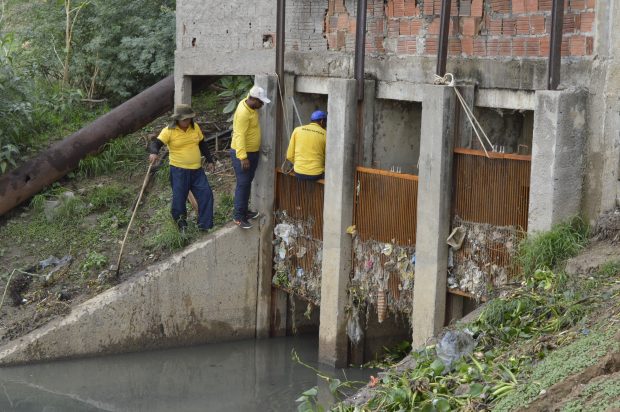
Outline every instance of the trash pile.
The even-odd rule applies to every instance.
[[[363,241],[355,237],[353,243],[355,253],[353,275],[349,288],[350,304],[353,308],[350,312],[354,314],[359,312],[359,307],[367,305],[377,309],[378,320],[381,324],[386,317],[389,310],[396,315],[410,315],[412,308],[413,291],[415,267],[415,247],[405,247],[390,243],[379,242],[371,240]]]
[[[305,221],[291,218],[286,212],[280,212],[276,213],[276,225],[274,229],[274,275],[272,279],[272,284],[286,291],[297,295],[317,306],[320,306],[321,278],[322,254],[322,241],[311,237],[312,229],[314,223],[312,219]]]
[[[452,227],[457,228],[462,232],[462,237],[459,247],[451,246],[449,253],[448,287],[472,294],[477,299],[483,299],[489,297],[493,289],[501,289],[519,274],[519,269],[515,262],[519,244],[526,234],[513,226],[500,227],[487,224],[464,221],[457,216],[453,221]]]

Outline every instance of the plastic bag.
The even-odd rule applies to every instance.
[[[359,310],[355,307],[354,307],[348,320],[347,325],[347,334],[351,342],[356,345],[360,342],[363,336],[363,331],[360,323],[359,316]]]
[[[439,359],[444,363],[446,370],[450,370],[452,363],[472,353],[475,347],[476,343],[471,332],[467,329],[460,331],[449,331],[444,335],[439,343],[436,347],[436,352]]]

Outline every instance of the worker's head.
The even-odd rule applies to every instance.
[[[190,124],[193,125],[193,120],[196,114],[193,110],[190,105],[186,104],[180,104],[175,106],[174,111],[172,118],[175,124],[179,125],[182,128],[187,128]]]
[[[250,90],[248,98],[246,101],[248,105],[253,109],[260,109],[264,104],[268,104],[272,101],[267,97],[266,91],[262,87],[254,85]]]
[[[319,110],[317,110],[312,113],[310,118],[311,122],[318,123],[321,127],[326,128],[327,122],[327,113],[324,113],[326,112]]]

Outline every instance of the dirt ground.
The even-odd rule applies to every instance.
[[[155,173],[149,181],[139,207],[124,249],[118,278],[110,268],[116,264],[128,221],[145,177],[147,153],[145,147],[147,139],[153,137],[169,120],[164,116],[131,137],[138,146],[140,166],[131,171],[117,170],[111,174],[90,178],[67,177],[59,182],[63,192],[71,192],[88,203],[90,194],[96,189],[114,186],[126,191],[122,212],[115,215],[105,207],[95,210],[72,222],[70,217],[63,227],[46,222],[42,212],[27,202],[0,219],[0,345],[26,334],[55,318],[68,314],[73,307],[127,279],[140,270],[167,257],[184,245],[170,247],[166,242],[178,241],[178,233],[169,215],[171,193],[165,167]],[[220,152],[214,153],[216,160],[216,171],[207,174],[214,193],[216,209],[215,223],[217,227],[227,223],[230,219],[235,179],[226,146],[229,142],[220,142]],[[184,244],[194,242],[209,235],[195,229],[196,214],[188,205],[188,220],[194,229],[184,240]],[[220,124],[197,119],[206,137],[227,128],[228,124],[214,116]],[[70,256],[69,263],[45,266],[47,258],[53,257],[60,260],[65,256]]]

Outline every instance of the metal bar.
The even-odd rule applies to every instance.
[[[358,0],[356,27],[355,63],[355,78],[357,82],[357,95],[358,101],[364,100],[364,81],[365,59],[365,38],[367,14],[367,0]]]
[[[437,54],[438,58],[437,63],[436,74],[443,77],[446,73],[446,69],[448,49],[449,28],[451,13],[451,0],[442,0],[442,6],[440,20],[440,30],[439,45]]]
[[[552,9],[552,16],[550,42],[548,69],[548,90],[556,90],[560,83],[561,54],[561,50],[563,27],[564,5],[564,0],[553,0]]]
[[[277,0],[277,7],[276,48],[276,65],[277,85],[279,93],[277,93],[276,122],[275,165],[276,168],[280,163],[282,159],[282,146],[284,113],[283,109],[284,101],[279,97],[284,95],[284,64],[285,42],[285,20],[286,0]]]

